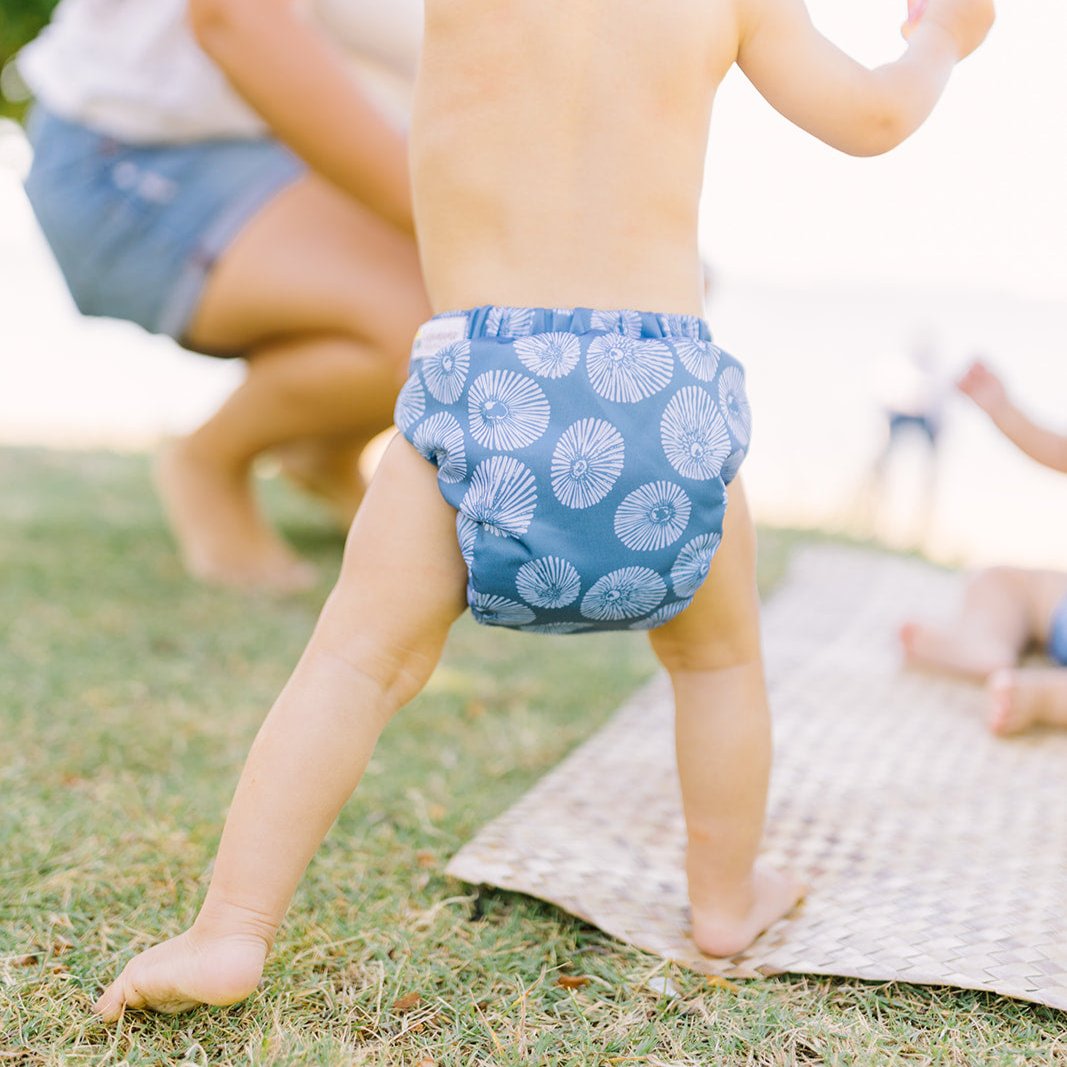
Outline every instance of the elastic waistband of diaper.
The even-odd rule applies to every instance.
[[[435,332],[447,332],[454,340],[484,338],[520,338],[544,333],[561,332],[580,334],[592,332],[619,333],[634,339],[675,338],[711,341],[712,335],[707,322],[699,316],[670,313],[659,313],[630,310],[602,310],[578,307],[570,308],[540,308],[490,305],[462,311],[448,312],[437,315],[425,325]]]

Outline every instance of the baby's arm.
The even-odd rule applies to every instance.
[[[898,61],[870,70],[846,55],[815,29],[802,0],[742,0],[738,65],[768,102],[786,118],[835,148],[860,157],[886,152],[907,138],[925,121],[942,93],[954,64],[979,46],[993,21],[992,0],[930,0],[918,20],[907,24],[908,48]]]
[[[1044,428],[1035,423],[1013,403],[1000,379],[981,362],[977,361],[969,367],[957,384],[958,388],[986,413],[997,428],[1023,452],[1038,462],[1060,472],[1067,473],[1067,437]]]
[[[348,72],[340,54],[322,34],[302,18],[294,0],[189,0],[188,21],[201,47],[216,62],[239,93],[259,112],[277,135],[320,173],[400,228],[412,232],[406,136],[385,119]]]

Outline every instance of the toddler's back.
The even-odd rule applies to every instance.
[[[709,0],[680,0],[664,5],[635,0],[428,0],[426,45],[413,129],[416,203],[425,267],[433,301],[440,308],[484,303],[655,307],[658,311],[699,312],[701,295],[695,228],[714,90],[737,54],[737,30],[733,4]]]

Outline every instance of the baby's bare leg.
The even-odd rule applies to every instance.
[[[189,931],[134,958],[101,997],[95,1008],[106,1020],[116,1019],[124,1007],[179,1011],[200,1003],[229,1004],[249,994],[258,982],[265,957],[303,871],[363,773],[380,732],[396,710],[418,693],[436,664],[450,624],[465,607],[466,571],[456,543],[454,513],[439,495],[434,469],[401,437],[391,444],[350,533],[341,575],[306,650],[256,738],[230,808],[205,903]]]
[[[1010,669],[994,672],[987,684],[990,701],[988,724],[991,731],[1002,736],[1017,734],[1035,725],[1044,725],[1067,729],[1067,669],[1061,667],[1037,668]]]
[[[760,647],[758,595],[755,584],[755,539],[740,480],[732,484],[722,543],[706,582],[684,614],[649,635],[654,651],[669,672],[675,696],[677,758],[688,837],[687,864],[694,941],[708,955],[727,956],[739,952],[796,904],[803,891],[799,882],[783,873],[755,863],[762,834],[771,757],[771,733]]]
[[[969,580],[962,605],[956,618],[943,626],[909,621],[901,627],[900,636],[906,661],[913,666],[933,668],[981,680],[996,670],[1013,665],[1033,636],[1034,625],[1031,589],[1025,572],[1015,568],[997,567],[980,571]]]
[[[979,572],[970,580],[957,618],[943,627],[909,621],[901,628],[901,639],[907,663],[947,671],[983,681],[997,671],[1013,666],[1031,642],[1043,643],[1047,640],[1053,612],[1067,593],[1067,573],[995,566]]]

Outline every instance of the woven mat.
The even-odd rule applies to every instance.
[[[738,978],[794,971],[982,989],[1067,1010],[1067,733],[1042,732],[1011,740],[996,740],[982,727],[984,701],[979,687],[901,670],[894,632],[902,618],[952,611],[962,579],[913,561],[850,550],[812,549],[797,555],[786,581],[764,611],[764,633],[777,743],[765,851],[803,876],[810,887],[807,901],[742,954],[728,961],[710,961],[688,940],[680,800],[673,757],[672,719],[666,679],[658,677],[617,712],[613,719],[455,856],[447,871],[464,881],[517,891],[546,900],[625,941],[702,972]]]

